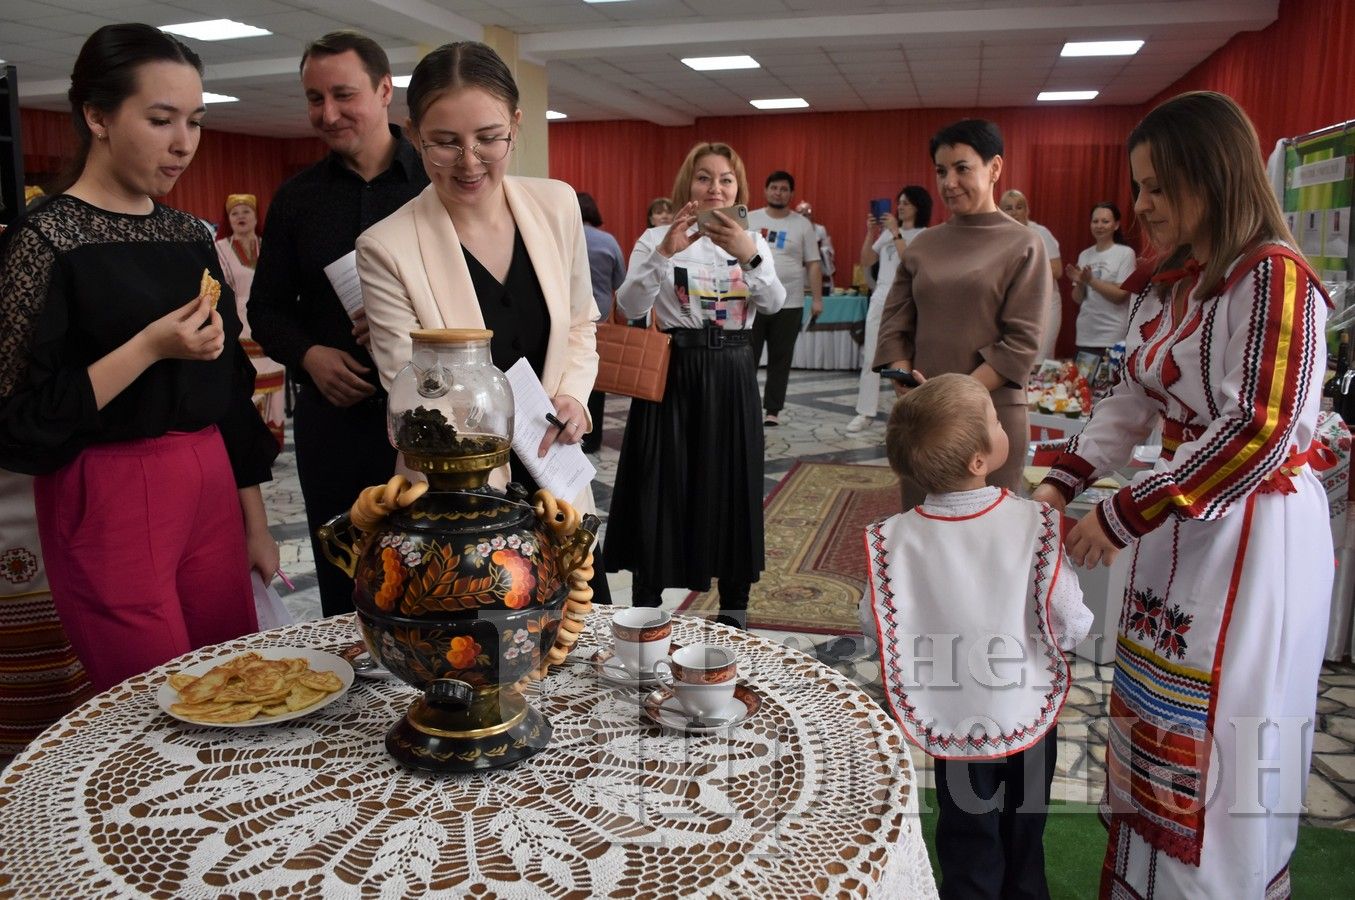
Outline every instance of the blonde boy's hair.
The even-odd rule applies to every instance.
[[[967,374],[945,374],[929,378],[898,401],[891,412],[886,431],[886,450],[891,467],[898,475],[909,477],[931,494],[954,491],[968,476],[968,466],[975,454],[990,451],[985,401],[990,395],[982,384]]]

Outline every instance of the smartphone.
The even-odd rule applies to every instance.
[[[748,226],[748,209],[746,205],[739,204],[714,210],[702,210],[697,215],[696,222],[698,229],[704,230],[708,224],[715,220],[714,213],[718,211],[733,220],[746,230]]]
[[[870,201],[870,212],[872,217],[878,219],[890,213],[891,201],[887,198],[879,198]]]
[[[887,368],[878,372],[881,376],[898,382],[908,387],[913,388],[918,387],[920,383],[911,371],[899,369]]]

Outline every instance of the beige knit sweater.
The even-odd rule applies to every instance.
[[[952,218],[943,224],[923,231],[907,246],[885,304],[874,363],[877,370],[906,359],[926,377],[952,372],[969,373],[985,361],[1010,383],[993,393],[994,405],[1026,404],[1026,379],[1036,359],[1053,290],[1046,253],[1039,236],[1000,211]]]

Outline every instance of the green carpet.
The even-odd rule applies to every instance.
[[[1100,869],[1106,845],[1106,833],[1092,805],[1054,802],[1045,830],[1046,871],[1052,900],[1085,900],[1096,897],[1099,889]],[[1334,900],[1351,897],[1350,868],[1355,856],[1355,833],[1334,829],[1300,826],[1297,849],[1291,861],[1291,883],[1295,900]],[[940,872],[934,846],[937,811],[934,789],[926,789],[923,799],[922,828],[934,872],[939,885]]]

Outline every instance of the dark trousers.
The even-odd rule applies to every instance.
[[[716,621],[742,628],[747,628],[747,612],[751,584],[747,582],[736,582],[731,579],[723,579],[717,585],[720,604],[720,612]],[[660,606],[662,601],[662,587],[635,580],[632,585],[632,606],[654,608]]]
[[[585,453],[596,453],[601,447],[603,432],[603,422],[606,394],[598,391],[591,391],[587,403],[587,407],[592,423],[592,430],[584,436],[581,443]]]
[[[387,482],[395,472],[396,454],[387,437],[385,399],[384,394],[343,409],[332,405],[311,385],[301,385],[298,391],[294,414],[293,430],[299,479],[303,495],[312,545],[323,614],[329,616],[353,611],[353,581],[325,557],[316,534],[318,528],[334,516],[347,511],[363,488]]]
[[[751,332],[750,338],[755,366],[760,359],[765,342],[768,354],[766,381],[763,398],[763,409],[770,414],[779,414],[784,404],[794,347],[801,327],[803,312],[802,308],[783,309],[773,314],[757,313]]]
[[[944,900],[981,900],[986,897],[1004,900],[1046,900],[1050,897],[1044,870],[1043,836],[1057,754],[1057,726],[1028,750],[991,761],[934,760],[939,811],[936,835],[936,849],[941,871],[940,897]]]

